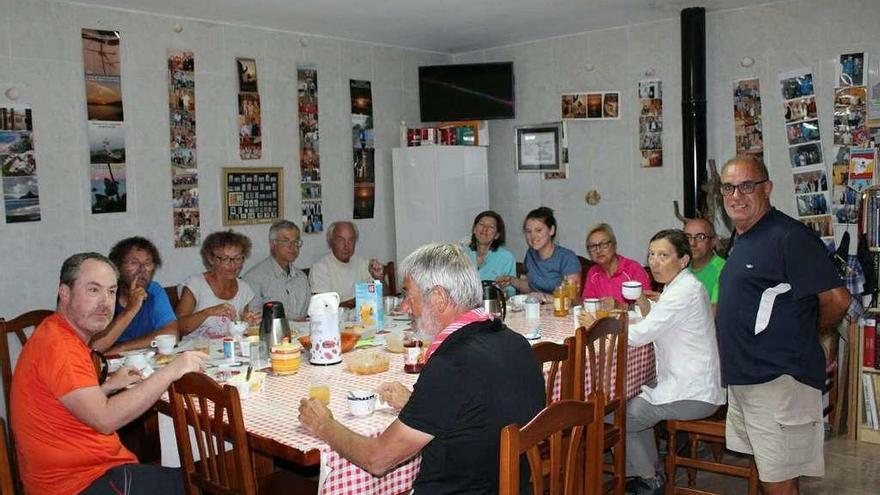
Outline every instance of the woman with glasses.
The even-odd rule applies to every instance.
[[[512,284],[520,293],[532,293],[545,302],[552,300],[552,292],[565,280],[570,280],[580,287],[581,281],[581,266],[574,252],[555,243],[557,229],[553,209],[546,207],[540,207],[528,213],[523,225],[523,231],[529,247],[524,262],[527,278],[522,279],[505,275],[497,278],[498,283],[503,287]]]
[[[471,260],[475,263],[480,280],[495,280],[500,276],[515,277],[516,273],[516,264],[512,253],[503,246],[505,242],[505,223],[499,214],[491,210],[487,210],[478,214],[473,222],[471,239],[469,244]],[[515,294],[513,286],[507,286],[508,296]]]
[[[623,282],[634,280],[640,282],[644,292],[651,288],[650,279],[641,264],[616,253],[616,238],[610,225],[606,223],[600,223],[589,230],[586,240],[587,253],[595,264],[588,270],[582,294],[582,298],[610,298],[620,305],[627,304],[622,294],[622,286]]]
[[[653,387],[643,387],[641,393],[628,402],[626,422],[626,462],[627,492],[638,494],[662,494],[665,481],[664,476],[658,472],[658,455],[653,428],[658,422],[669,419],[694,420],[711,416],[726,399],[725,389],[721,386],[720,365],[714,320],[706,290],[688,268],[692,255],[691,247],[685,234],[679,230],[664,230],[655,234],[649,242],[648,261],[653,277],[666,287],[656,302],[649,300],[644,293],[637,301],[644,318],[629,325],[627,342],[631,346],[643,346],[653,343],[656,360],[657,384]],[[593,323],[591,314],[585,313],[580,322],[588,326]]]
[[[254,298],[254,292],[249,285],[238,277],[246,258],[251,254],[251,240],[243,235],[230,230],[211,233],[203,242],[200,253],[207,271],[193,275],[183,282],[180,299],[176,312],[179,322],[180,335],[189,338],[206,337],[213,338],[226,336],[228,323],[234,320],[243,319],[255,324],[260,316],[247,310],[247,304]]]

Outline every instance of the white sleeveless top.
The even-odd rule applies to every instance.
[[[196,301],[193,313],[223,303],[230,303],[235,309],[236,314],[240,315],[242,311],[253,298],[254,294],[253,290],[244,280],[238,279],[238,291],[232,299],[222,299],[216,296],[202,273],[198,273],[188,278],[179,286],[178,291],[182,293],[182,287],[188,288],[192,293]],[[203,321],[201,325],[183,338],[188,339],[203,337],[212,338],[228,336],[228,325],[230,321],[227,317],[209,316]]]

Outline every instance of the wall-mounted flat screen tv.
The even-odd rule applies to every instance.
[[[419,88],[421,121],[426,122],[502,119],[512,119],[515,115],[514,84],[513,63],[509,62],[495,63],[424,66],[419,67]]]

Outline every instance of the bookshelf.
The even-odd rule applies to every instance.
[[[864,336],[865,326],[859,325],[859,352],[857,358],[860,372],[857,387],[859,400],[858,400],[857,433],[857,439],[863,441],[880,444],[880,430],[873,429],[867,424],[866,409],[864,405],[865,398],[865,389],[863,384],[864,376],[868,376],[874,379],[880,379],[880,369],[877,369],[863,366],[864,352]],[[875,396],[875,401],[880,398]]]
[[[858,354],[856,363],[859,371],[856,387],[858,391],[857,439],[868,442],[880,444],[880,429],[873,429],[868,424],[866,400],[870,401],[866,395],[866,377],[870,379],[869,387],[873,386],[873,396],[878,417],[880,419],[880,369],[864,366],[865,348],[865,325],[858,325]],[[880,265],[880,186],[875,185],[867,188],[862,192],[861,203],[862,214],[860,231],[865,235],[869,250],[873,256],[875,267]],[[876,321],[880,321],[880,298],[876,292],[871,297],[872,306],[866,309],[866,318],[872,318]],[[875,357],[880,357],[874,348],[868,350],[874,352]],[[875,346],[880,343],[880,339],[875,337]]]

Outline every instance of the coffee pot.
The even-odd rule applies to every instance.
[[[506,298],[503,290],[492,280],[482,280],[483,306],[486,312],[495,316],[499,316],[502,320],[506,318]]]
[[[282,303],[278,301],[269,301],[263,304],[262,313],[262,317],[260,325],[260,331],[261,339],[266,342],[271,346],[279,345],[285,340],[290,340],[290,331]]]

